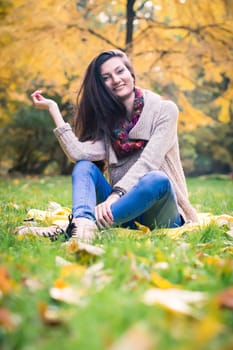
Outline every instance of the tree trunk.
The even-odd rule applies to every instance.
[[[136,0],[129,0],[127,1],[126,18],[126,40],[125,45],[126,43],[126,48],[127,52],[131,51],[133,44],[133,23],[135,16],[134,5]]]

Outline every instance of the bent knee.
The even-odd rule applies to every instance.
[[[95,164],[90,161],[86,160],[80,160],[75,163],[72,173],[72,176],[76,176],[78,172],[80,175],[80,172],[91,172],[93,168],[94,169],[97,168]]]
[[[166,193],[171,191],[171,184],[170,180],[166,174],[164,172],[160,171],[151,171],[142,177],[140,181],[142,186],[143,190],[144,191],[148,192],[148,194],[154,192],[155,188],[159,188],[161,191],[162,192]]]

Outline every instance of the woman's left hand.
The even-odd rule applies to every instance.
[[[114,219],[110,208],[113,203],[119,199],[119,198],[118,194],[114,194],[116,193],[112,194],[103,202],[99,204],[95,207],[95,214],[97,222],[97,224],[99,227],[100,228],[107,228],[111,226],[113,222]]]

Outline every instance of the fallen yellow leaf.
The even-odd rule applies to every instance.
[[[139,223],[140,222],[135,221],[135,224],[137,228],[141,231],[146,234],[151,234],[151,232],[150,228],[146,226]]]
[[[54,284],[55,288],[59,289],[63,289],[67,287],[68,287],[68,283],[62,279],[60,278],[58,279],[54,282]]]
[[[151,282],[159,288],[163,289],[176,288],[180,288],[180,286],[173,284],[168,280],[162,277],[157,273],[154,270],[151,274]]]
[[[11,279],[7,270],[4,266],[0,266],[0,296],[1,298],[1,294],[8,294],[11,290],[13,286],[13,281]]]

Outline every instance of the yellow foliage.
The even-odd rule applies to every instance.
[[[0,24],[1,35],[0,42],[0,80],[4,98],[9,101],[9,106],[0,112],[7,123],[7,116],[12,114],[11,102],[16,100],[26,102],[26,91],[32,90],[39,85],[51,86],[52,91],[63,97],[63,102],[70,100],[74,101],[76,93],[88,62],[100,51],[114,47],[126,49],[125,38],[126,32],[126,1],[108,2],[102,0],[97,2],[89,1],[82,7],[77,5],[76,1],[55,0],[28,1],[22,0],[12,0]],[[162,89],[172,84],[176,86],[181,90],[180,103],[184,109],[181,114],[181,121],[184,127],[189,129],[210,122],[210,118],[194,108],[184,100],[184,91],[196,89],[197,79],[201,71],[203,75],[202,81],[221,82],[224,75],[230,78],[233,70],[232,48],[233,42],[232,19],[233,12],[229,1],[215,0],[198,1],[158,0],[142,4],[136,1],[134,9],[138,18],[134,22],[133,43],[130,53],[137,72],[137,83],[147,88],[151,88],[156,82]],[[224,122],[229,120],[229,107],[232,100],[232,84],[225,93],[215,102],[222,108],[218,119]]]
[[[184,128],[187,130],[191,130],[195,128],[198,124],[198,126],[203,126],[213,122],[213,121],[210,117],[206,115],[201,111],[193,107],[185,96],[181,91],[179,94],[179,105],[181,109],[179,122],[180,120],[180,125],[181,129]]]
[[[230,121],[230,108],[233,102],[233,82],[229,83],[228,89],[225,91],[223,95],[215,100],[215,102],[219,107],[220,105],[220,112],[218,117],[221,122],[225,122],[226,123]]]

